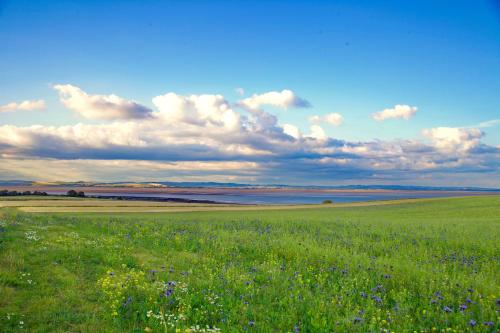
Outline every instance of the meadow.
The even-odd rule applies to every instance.
[[[416,200],[344,205],[326,205],[287,207],[176,207],[187,211],[168,211],[173,207],[148,203],[119,206],[97,201],[60,200],[56,203],[5,200],[0,207],[0,332],[367,332],[493,332],[500,329],[500,253],[499,249],[500,196]]]

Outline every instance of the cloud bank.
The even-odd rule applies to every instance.
[[[341,123],[342,115],[331,114],[313,119],[308,133],[302,133],[295,124],[280,124],[277,116],[265,111],[264,106],[282,107],[306,107],[305,101],[289,90],[261,94],[233,103],[216,94],[184,95],[168,92],[151,99],[156,110],[151,110],[137,103],[112,95],[90,95],[72,85],[57,85],[56,89],[61,95],[61,102],[69,109],[82,114],[84,118],[108,120],[101,123],[81,123],[64,126],[26,126],[0,125],[0,173],[4,179],[12,178],[59,180],[203,180],[326,185],[344,183],[398,183],[437,184],[445,178],[446,183],[480,185],[480,179],[500,179],[500,148],[482,143],[483,132],[476,128],[435,127],[423,130],[420,138],[408,140],[354,142],[329,137],[321,125],[325,123],[336,125]],[[488,186],[500,186],[500,181],[495,185],[490,181]]]

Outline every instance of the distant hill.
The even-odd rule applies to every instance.
[[[329,186],[306,185],[302,186],[278,184],[253,184],[233,183],[211,182],[173,182],[169,181],[159,182],[87,182],[83,181],[73,182],[48,182],[15,180],[0,180],[0,187],[17,186],[56,186],[79,187],[128,187],[167,188],[171,187],[176,188],[283,188],[306,189],[321,189],[326,190],[331,189],[354,190],[393,190],[416,191],[481,191],[496,192],[500,190],[495,188],[471,187],[435,186],[397,185],[351,185]]]

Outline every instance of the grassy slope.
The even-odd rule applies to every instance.
[[[483,322],[492,321],[499,329],[497,314],[500,283],[499,257],[500,197],[478,197],[418,201],[393,205],[240,212],[226,211],[165,214],[141,213],[117,214],[27,214],[5,209],[0,216],[0,298],[0,332],[24,330],[32,332],[70,332],[143,331],[146,327],[161,332],[164,328],[160,320],[145,316],[148,310],[176,315],[176,325],[183,328],[196,324],[217,326],[226,331],[293,331],[296,325],[303,332],[352,331],[379,331],[383,329],[397,332],[449,328],[456,331],[471,329],[471,320],[477,321],[476,331],[493,331],[494,327],[484,326]],[[160,298],[159,281],[177,281],[171,296]],[[467,310],[459,311],[460,304],[467,305]],[[451,309],[450,314],[443,310],[446,305]]]

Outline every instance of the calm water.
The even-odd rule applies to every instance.
[[[468,195],[463,192],[417,192],[407,191],[376,193],[360,193],[354,192],[332,193],[311,193],[296,191],[298,192],[244,193],[237,193],[233,192],[225,194],[215,193],[207,193],[203,194],[197,193],[189,194],[167,193],[130,193],[122,192],[118,193],[102,192],[87,193],[90,195],[109,196],[121,196],[171,198],[176,198],[194,200],[208,200],[217,202],[247,204],[315,204],[323,202],[325,200],[331,200],[335,202],[351,202],[377,200],[385,200],[409,198],[423,198],[440,197],[461,196]],[[52,194],[64,194],[55,192]]]

